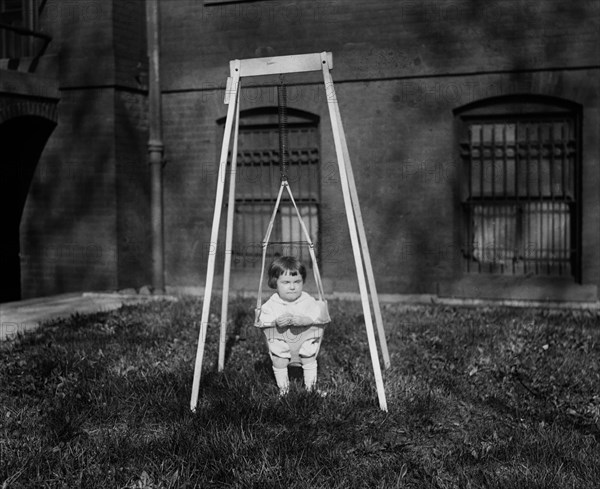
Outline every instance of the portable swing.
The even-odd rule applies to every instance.
[[[241,78],[279,74],[322,71],[339,172],[342,193],[361,299],[369,350],[380,409],[388,411],[373,324],[372,305],[385,367],[389,368],[390,362],[371,260],[355,182],[338,104],[330,72],[333,66],[333,58],[330,52],[236,60],[230,61],[230,71],[225,92],[225,103],[228,107],[220,158],[210,243],[211,249],[208,254],[206,278],[190,404],[191,411],[195,411],[197,406],[214,276],[216,253],[230,143],[233,130],[233,141],[227,219],[219,349],[219,371],[223,370],[225,353],[229,283],[231,264],[237,154]],[[279,190],[279,201],[285,187],[292,202],[293,198],[286,178]],[[311,257],[317,284],[321,283],[312,249]],[[263,248],[263,274],[268,238]],[[309,235],[305,232],[310,251],[313,247]],[[295,207],[297,215],[302,223],[299,210]]]
[[[305,340],[312,339],[318,340],[323,337],[324,328],[330,321],[327,303],[324,296],[324,292],[313,242],[294,199],[288,179],[287,171],[288,167],[289,146],[287,126],[287,95],[283,74],[280,74],[280,83],[277,88],[278,98],[278,123],[279,145],[280,185],[274,208],[262,244],[262,252],[261,271],[257,295],[257,302],[255,310],[255,327],[262,329],[268,341],[272,341],[278,338],[289,340],[291,357],[290,365],[295,366],[301,365],[300,356],[300,349]],[[321,312],[315,323],[309,326],[294,326],[281,333],[276,326],[265,327],[260,319],[262,307],[262,289],[268,248],[277,213],[279,209],[284,189],[286,190],[297,217],[308,247],[318,296],[317,303]],[[320,346],[319,342],[314,356],[317,357]]]

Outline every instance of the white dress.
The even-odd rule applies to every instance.
[[[301,358],[308,359],[317,356],[325,324],[330,321],[325,302],[318,301],[304,291],[300,297],[291,303],[282,299],[275,292],[262,306],[255,325],[263,330],[267,339],[270,354],[277,357],[290,359],[292,364],[301,363]],[[279,317],[285,313],[297,316],[308,317],[313,323],[306,326],[277,327],[275,321]]]

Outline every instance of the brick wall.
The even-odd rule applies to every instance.
[[[583,106],[582,255],[583,284],[564,289],[540,286],[536,291],[550,290],[553,298],[597,297],[600,284],[600,227],[598,221],[600,170],[598,76],[600,3],[595,0],[530,2],[499,0],[479,3],[463,0],[350,2],[264,1],[208,6],[197,0],[169,0],[161,3],[163,105],[165,150],[165,198],[166,277],[168,286],[203,286],[213,209],[221,131],[216,122],[227,113],[222,97],[230,59],[327,51],[334,52],[333,75],[355,175],[379,291],[477,296],[482,286],[460,272],[460,217],[457,192],[458,158],[453,110],[470,102],[510,94],[540,94],[568,99]],[[45,30],[54,36],[48,55],[56,59],[61,95],[58,125],[45,150],[33,182],[22,223],[24,294],[28,296],[72,290],[92,290],[141,285],[150,281],[149,174],[146,162],[146,122],[144,2],[140,0],[48,0],[41,18]],[[320,116],[322,208],[322,273],[336,291],[357,290],[326,100],[319,73],[288,76],[289,105]],[[275,105],[274,78],[243,81],[242,109]],[[490,290],[492,294],[521,298],[531,284],[521,279]]]
[[[117,198],[116,202],[118,265],[118,288],[137,287],[151,282],[151,242],[150,189],[150,171],[146,155],[147,129],[147,98],[143,94],[118,89],[115,93],[115,112],[116,186]]]
[[[40,16],[40,29],[54,37],[48,48],[48,55],[55,54],[57,58],[58,72],[61,88],[78,88],[88,86],[94,87],[113,84],[115,79],[115,69],[113,39],[113,9],[112,2],[99,0],[48,0]]]
[[[465,104],[490,97],[522,93],[563,97],[584,106],[583,170],[584,174],[583,203],[584,285],[600,286],[598,195],[593,188],[600,180],[597,162],[599,146],[591,135],[598,132],[597,99],[598,20],[600,16],[597,2],[570,3],[560,0],[531,4],[498,0],[479,5],[465,1],[351,3],[347,2],[259,2],[211,6],[191,1],[174,1],[163,12],[163,44],[165,141],[170,158],[165,194],[167,237],[178,246],[167,246],[169,285],[197,285],[203,283],[215,188],[220,135],[215,121],[227,113],[222,97],[230,59],[324,51],[334,52],[333,76],[347,137],[377,280],[383,293],[445,293],[476,296],[478,287],[460,290],[452,285],[462,280],[457,187],[458,158],[453,110]],[[326,104],[318,75],[304,74],[287,78],[292,97],[288,105],[321,115],[322,160],[323,272],[337,290],[357,290]],[[243,81],[242,109],[275,103],[272,78]],[[506,293],[516,297],[523,292],[522,283]],[[578,297],[577,286],[564,297]],[[589,298],[589,286],[579,296]]]
[[[115,188],[114,114],[105,110],[114,104],[114,90],[100,89],[63,91],[60,103],[59,122],[47,144],[33,179],[21,222],[22,273],[23,297],[29,297],[78,290],[97,290],[116,286],[116,250]]]
[[[103,290],[139,286],[149,283],[150,258],[149,173],[146,162],[147,112],[142,72],[145,59],[144,13],[142,1],[108,2],[101,0],[56,1],[48,0],[40,19],[42,30],[54,36],[48,54],[59,65],[56,71],[47,63],[49,71],[57,73],[61,95],[58,124],[43,153],[34,177],[21,223],[23,297],[29,297],[72,291]]]
[[[167,284],[198,285],[203,259],[206,255],[205,244],[209,241],[216,184],[216,156],[218,134],[215,113],[211,109],[213,100],[210,96],[208,103],[204,103],[201,95],[193,93],[192,94],[165,95],[163,101],[164,133],[167,163],[164,172],[165,193],[164,198],[165,210],[166,264]]]
[[[465,0],[404,0],[380,0],[374,3],[331,0],[326,2],[298,1],[258,2],[208,6],[194,0],[174,0],[163,11],[163,46],[166,88],[197,88],[203,83],[224,84],[229,59],[326,51],[335,52],[336,80],[357,80],[396,76],[412,77],[505,70],[578,67],[597,64],[598,49],[597,34],[598,3],[593,0],[573,3],[565,0],[552,0],[544,2],[515,2],[511,0],[493,0],[482,4]]]
[[[113,16],[113,32],[115,75],[115,83],[119,86],[135,88],[142,88],[147,83],[144,76],[147,71],[146,38],[145,5],[145,0],[112,0]]]

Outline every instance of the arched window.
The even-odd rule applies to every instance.
[[[511,96],[490,99],[470,104],[455,111],[459,123],[460,141],[460,153],[462,161],[461,202],[464,211],[463,236],[464,271],[474,273],[490,273],[522,275],[570,276],[578,280],[580,273],[580,154],[581,114],[579,105],[554,98],[526,96]]]
[[[279,140],[277,106],[243,110],[240,115],[236,186],[236,211],[234,219],[234,237],[232,263],[235,268],[252,268],[260,266],[261,246],[275,203],[280,183],[279,160]],[[289,154],[288,180],[301,214],[313,241],[318,244],[320,240],[319,226],[321,189],[320,185],[319,116],[288,107]],[[310,260],[301,229],[291,202],[282,199],[273,230],[269,252],[271,258],[277,254],[291,254],[298,257],[309,266]]]

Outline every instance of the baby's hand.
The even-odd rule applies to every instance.
[[[275,321],[277,325],[277,326],[281,327],[290,326],[293,324],[293,317],[290,313],[285,313],[277,318]]]
[[[314,323],[315,322],[308,317],[302,316],[295,316],[292,318],[292,322],[294,326],[308,326]]]

